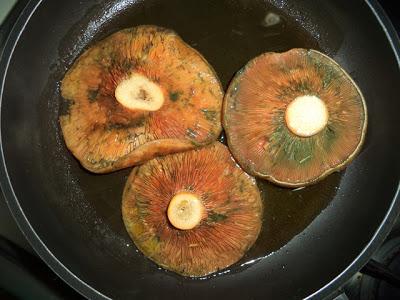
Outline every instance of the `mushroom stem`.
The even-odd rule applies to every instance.
[[[117,86],[115,90],[115,97],[118,102],[125,107],[129,109],[133,110],[156,111],[161,108],[164,102],[164,97],[163,93],[161,89],[158,85],[151,81],[146,77],[140,74],[133,73],[126,79],[120,82]]]
[[[286,109],[285,116],[286,124],[290,131],[296,135],[302,137],[309,137],[314,135],[321,131],[327,124],[329,115],[327,108],[325,104],[321,99],[316,96],[312,95],[306,95],[297,97],[290,103]]]
[[[176,194],[171,200],[169,204],[167,213],[169,221],[175,228],[183,230],[187,230],[191,229],[195,227],[199,224],[203,217],[205,209],[203,204],[197,195],[190,193],[186,192],[182,192]]]

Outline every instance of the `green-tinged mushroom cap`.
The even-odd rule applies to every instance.
[[[267,179],[277,184],[289,187],[303,186],[317,182],[329,174],[345,167],[359,152],[365,137],[367,122],[366,104],[360,90],[352,79],[337,63],[327,56],[315,50],[294,49],[284,53],[265,53],[249,62],[233,79],[225,96],[223,112],[223,125],[227,135],[229,147],[235,158],[244,169],[252,175]]]

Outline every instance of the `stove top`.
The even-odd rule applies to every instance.
[[[0,193],[0,271],[0,299],[78,299],[83,298],[54,274],[36,254],[19,229],[9,211],[2,193]],[[376,269],[370,271],[377,275],[380,265],[394,272],[390,275],[381,270],[381,277],[387,281],[375,279],[369,276],[358,273],[343,287],[342,293],[335,299],[365,300],[388,299],[400,299],[400,278],[396,274],[400,274],[400,222],[398,221],[388,238],[379,250],[374,254],[373,259],[377,262]],[[29,0],[0,0],[0,55],[6,38],[19,14]],[[386,0],[379,0],[392,21],[398,33],[400,33],[400,11],[398,11],[396,1]],[[365,274],[369,270],[363,270]],[[6,14],[12,8],[11,12]]]

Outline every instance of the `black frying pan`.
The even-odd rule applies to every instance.
[[[361,268],[389,231],[400,208],[398,194],[400,155],[397,123],[400,109],[399,43],[381,9],[374,1],[360,1],[334,0],[330,1],[240,0],[174,0],[46,1],[32,0],[23,12],[12,31],[1,60],[0,70],[1,86],[1,184],[10,208],[22,230],[38,253],[58,275],[88,298],[148,298],[169,297],[176,299],[241,298],[295,299],[310,296],[327,296]],[[266,210],[263,230],[257,243],[242,260],[231,268],[202,280],[185,278],[160,269],[138,252],[126,233],[121,218],[120,203],[122,190],[130,169],[106,175],[94,175],[85,171],[66,149],[60,131],[58,116],[63,107],[59,91],[59,83],[67,69],[87,46],[117,30],[140,24],[154,24],[174,29],[187,42],[202,53],[215,68],[225,88],[235,72],[250,59],[266,51],[283,51],[295,47],[316,48],[326,53],[342,64],[359,85],[365,96],[369,111],[368,135],[362,152],[345,171],[332,175],[317,185],[294,191],[259,182],[265,201]],[[272,26],[264,19],[270,11],[280,16],[280,22]]]

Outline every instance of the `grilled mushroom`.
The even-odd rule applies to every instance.
[[[260,231],[262,215],[262,203],[258,189],[253,178],[244,172],[233,160],[226,146],[217,142],[203,148],[153,159],[134,169],[127,181],[123,195],[122,210],[124,222],[128,232],[138,248],[148,257],[164,268],[186,276],[203,276],[229,266],[239,260],[255,241]]]
[[[233,79],[225,96],[223,112],[223,125],[227,134],[230,149],[242,168],[251,174],[271,181],[282,186],[293,187],[303,186],[317,182],[331,173],[344,168],[356,155],[360,150],[365,136],[367,124],[367,114],[366,105],[361,92],[353,80],[337,63],[327,56],[315,50],[294,49],[284,53],[266,53],[250,61]]]
[[[154,26],[141,26],[117,32],[94,45],[81,55],[64,77],[61,87],[62,94],[69,106],[65,114],[60,117],[61,128],[68,148],[87,170],[98,173],[105,173],[137,164],[157,156],[181,151],[208,144],[216,140],[221,131],[220,116],[223,94],[220,83],[212,68],[198,52],[190,47],[173,31]]]

